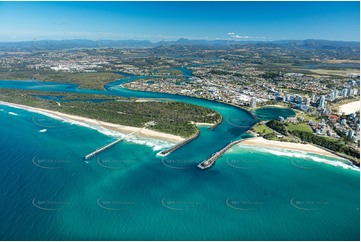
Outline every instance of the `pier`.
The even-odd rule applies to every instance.
[[[197,133],[191,137],[171,147],[158,153],[158,155],[163,156],[165,156],[177,149],[185,145],[195,139],[199,136],[200,132],[201,131],[197,130]]]
[[[144,128],[140,128],[140,129],[133,132],[121,138],[119,138],[112,142],[99,148],[85,156],[84,159],[85,160],[87,160],[91,158],[99,153],[103,151],[120,142],[125,139],[129,136],[134,134],[140,131],[145,128],[144,126]]]
[[[205,160],[198,164],[198,167],[203,170],[204,169],[206,169],[212,166],[218,158],[219,158],[230,148],[234,145],[235,145],[243,141],[244,140],[236,140],[238,141],[234,141],[228,144],[218,151],[213,154],[212,155],[211,157],[206,160]]]

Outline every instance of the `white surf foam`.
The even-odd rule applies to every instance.
[[[58,116],[52,115],[55,118],[71,124],[93,129],[107,136],[108,136],[116,138],[122,138],[126,136],[127,136],[127,134],[121,133],[113,130],[107,129],[99,125],[86,123],[84,122],[76,121],[64,118]],[[145,145],[152,148],[155,151],[172,146],[173,144],[169,142],[161,140],[151,138],[147,138],[133,135],[129,136],[124,140],[134,143],[138,144]],[[43,113],[44,115],[48,116],[50,116],[45,113]]]
[[[130,142],[138,144],[145,145],[152,148],[153,151],[158,151],[172,146],[173,144],[169,142],[161,140],[151,138],[147,138],[134,135],[130,135],[132,136],[128,136],[125,140]]]
[[[99,132],[108,136],[119,138],[125,136],[124,134],[111,130],[104,128],[98,125],[90,124],[85,122],[77,121],[70,119],[61,117],[56,115],[41,111],[29,108],[27,111],[33,112],[36,113],[55,119],[69,124],[74,125],[80,126],[93,129],[98,131]]]
[[[9,112],[7,113],[14,116],[18,116],[19,114],[13,112]]]
[[[22,109],[31,112],[41,114],[45,116],[71,124],[71,125],[75,125],[93,129],[107,136],[118,138],[121,138],[127,135],[127,134],[122,133],[107,129],[99,125],[86,123],[86,122],[77,121],[61,117],[53,114],[49,114],[49,113],[37,110],[31,108],[25,109],[9,104],[10,105],[5,105],[10,106],[18,109]],[[125,140],[129,142],[147,146],[150,147],[155,151],[170,147],[175,144],[165,141],[152,138],[148,138],[132,135],[128,137]]]
[[[322,163],[334,166],[341,167],[345,169],[349,169],[353,170],[360,171],[360,169],[352,164],[348,161],[346,159],[338,158],[333,158],[325,156],[320,157],[314,154],[302,151],[292,151],[287,149],[275,148],[274,149],[270,148],[258,148],[252,147],[258,151],[266,153],[269,153],[277,156],[292,157],[300,159],[307,159],[311,160],[315,162]],[[251,148],[248,145],[247,149]],[[246,146],[239,146],[242,147],[246,147]]]
[[[41,132],[39,133],[47,132],[47,129],[43,129],[38,131]]]

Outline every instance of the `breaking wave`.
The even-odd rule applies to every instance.
[[[25,108],[18,107],[10,104],[5,104],[18,109],[25,110],[29,112],[37,113],[42,115],[74,125],[80,126],[92,129],[97,131],[107,136],[118,138],[122,138],[128,135],[123,133],[122,133],[102,127],[102,126],[85,122],[77,121],[52,114],[42,111],[30,108],[25,109]],[[151,147],[153,151],[157,151],[174,145],[173,143],[166,141],[153,138],[149,138],[133,135],[131,135],[124,139],[129,142],[146,146]],[[17,115],[18,114],[9,111],[9,114]]]
[[[291,157],[299,159],[306,159],[311,160],[318,163],[322,163],[338,167],[341,167],[345,169],[349,169],[357,171],[360,171],[360,169],[352,164],[348,160],[340,158],[332,158],[330,157],[317,155],[315,154],[302,151],[295,151],[286,149],[276,148],[266,148],[254,147],[252,148],[260,152],[274,154],[272,155],[287,157]],[[251,147],[247,146],[247,150]]]

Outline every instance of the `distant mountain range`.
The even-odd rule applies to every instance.
[[[25,50],[56,50],[80,48],[148,48],[166,46],[183,46],[224,47],[231,46],[254,45],[260,47],[285,47],[309,50],[315,49],[316,50],[337,50],[345,48],[348,49],[360,49],[360,42],[356,41],[340,41],[318,40],[311,39],[307,40],[293,40],[271,41],[247,41],[225,40],[191,40],[182,38],[175,41],[169,41],[151,42],[147,40],[96,40],[98,41],[84,39],[64,40],[39,40],[16,42],[0,42],[0,50],[4,51]]]

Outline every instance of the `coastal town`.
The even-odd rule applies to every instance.
[[[357,53],[351,52],[341,57],[350,59],[337,59],[333,51],[327,52],[315,49],[305,57],[306,52],[286,47],[262,46],[251,44],[235,45],[215,48],[189,45],[178,45],[160,46],[153,48],[114,48],[102,45],[101,48],[87,48],[72,50],[62,49],[60,45],[33,41],[27,49],[15,48],[0,49],[0,61],[1,79],[30,79],[46,81],[62,81],[73,80],[82,87],[102,90],[105,83],[124,77],[143,76],[122,84],[124,88],[152,92],[158,92],[182,95],[217,101],[234,105],[250,111],[267,106],[277,106],[291,108],[297,112],[295,117],[278,117],[277,120],[289,128],[283,133],[273,129],[265,122],[261,122],[250,130],[256,135],[275,140],[297,142],[310,142],[294,131],[306,132],[338,143],[343,148],[337,151],[347,150],[348,155],[358,153],[360,142],[360,118],[359,105],[360,85],[359,62]],[[59,50],[46,50],[49,46],[59,48]],[[324,58],[317,59],[321,52]],[[323,147],[323,141],[317,144]],[[299,58],[306,59],[300,62]]]
[[[360,109],[361,105],[360,74],[360,2],[356,1],[140,1],[11,1],[0,1],[0,241],[360,241]]]
[[[268,105],[275,105],[292,108],[299,111],[299,117],[287,118],[279,117],[279,120],[287,124],[289,123],[295,126],[306,124],[306,128],[314,134],[318,136],[329,138],[335,140],[343,139],[347,145],[359,153],[360,139],[360,109],[359,94],[360,80],[358,75],[353,73],[346,77],[341,79],[337,79],[306,77],[299,73],[287,73],[281,76],[278,83],[270,83],[268,78],[259,78],[252,84],[248,84],[245,78],[210,74],[214,70],[213,66],[207,68],[212,69],[208,74],[198,68],[192,69],[193,73],[196,77],[192,77],[185,81],[179,83],[179,79],[161,79],[156,83],[143,80],[128,83],[123,86],[132,89],[146,91],[163,92],[196,97],[219,101],[232,104],[249,110]],[[322,83],[328,81],[338,84],[332,90],[326,89]],[[283,135],[277,135],[278,140],[284,140]],[[285,88],[283,83],[293,83]],[[295,142],[302,142],[302,140],[292,139]],[[348,103],[341,106],[340,103]],[[306,120],[302,114],[307,116]],[[262,136],[262,132],[257,134]],[[236,70],[243,70],[239,68]]]
[[[172,83],[168,80],[161,81],[155,83],[144,80],[125,84],[125,87],[138,90],[158,92],[157,91],[197,97],[229,103],[248,109],[251,108],[261,107],[269,104],[274,105],[289,106],[306,114],[312,117],[323,117],[319,123],[316,120],[309,120],[308,124],[317,135],[327,136],[331,138],[338,138],[342,135],[344,135],[357,146],[360,142],[359,133],[360,127],[359,104],[358,99],[360,82],[359,77],[345,81],[345,84],[341,90],[334,89],[328,94],[323,95],[317,94],[313,94],[309,96],[295,93],[290,94],[275,85],[270,84],[265,87],[267,81],[262,79],[258,80],[257,84],[251,86],[227,84],[225,76],[218,79],[213,77],[211,80],[205,80],[198,78],[193,78],[191,80],[178,85],[176,80]],[[298,87],[311,93],[316,90],[319,90],[320,85],[308,85],[303,88],[307,80],[303,82],[299,81]],[[344,101],[353,101],[353,105],[351,109],[342,110],[342,106],[336,109],[334,104]],[[294,118],[288,118],[285,122],[297,123],[298,120]]]

